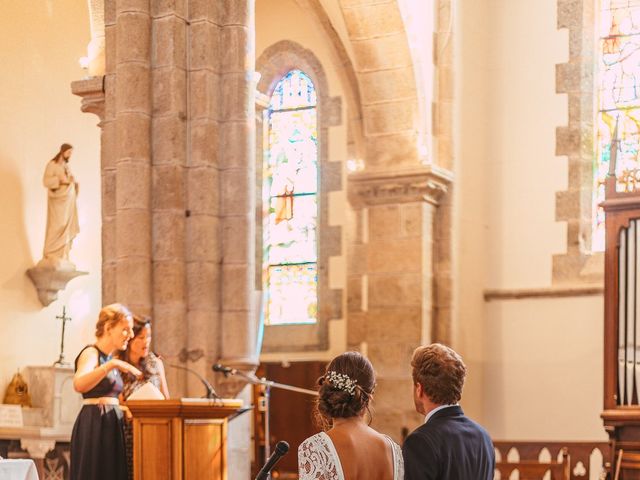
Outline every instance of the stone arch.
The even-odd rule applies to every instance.
[[[363,118],[363,135],[365,139],[365,162],[367,170],[385,170],[402,166],[415,166],[419,159],[417,146],[418,118],[417,92],[413,62],[403,21],[397,0],[349,0],[340,4],[353,54],[355,72],[358,79]]]
[[[261,74],[257,87],[258,91],[270,97],[277,83],[285,74],[294,69],[299,69],[309,76],[315,85],[318,97],[318,151],[320,171],[318,230],[319,251],[318,260],[318,322],[314,325],[297,325],[293,331],[279,327],[272,329],[266,326],[263,349],[264,352],[301,350],[323,350],[328,348],[328,324],[330,319],[342,317],[342,302],[343,290],[329,289],[329,257],[341,255],[341,245],[342,227],[329,225],[328,213],[329,193],[342,189],[342,162],[329,161],[329,127],[340,125],[342,121],[341,97],[330,97],[328,80],[320,61],[313,52],[290,40],[283,40],[267,48],[256,62],[256,71]],[[257,147],[257,173],[261,178],[262,149]],[[258,237],[262,238],[260,225],[257,225]],[[257,138],[263,138],[258,133]]]
[[[266,49],[256,62],[256,71],[261,74],[257,87],[260,92],[270,96],[280,78],[292,69],[300,69],[310,76],[319,93],[319,108],[326,104],[329,91],[327,77],[319,60],[311,50],[306,49],[296,42],[288,40],[283,40],[272,45]]]
[[[419,101],[424,101],[424,92],[420,95],[415,71],[416,67],[409,40],[409,29],[402,15],[402,4],[408,0],[349,0],[336,2],[336,8],[331,8],[317,0],[296,0],[296,2],[314,14],[331,42],[342,68],[343,80],[353,98],[347,98],[350,111],[350,141],[356,149],[350,153],[365,162],[366,169],[372,171],[383,171],[404,166],[413,168],[419,160],[418,143],[418,132],[431,122],[420,117],[431,116],[426,105],[420,110]],[[438,22],[441,16],[448,16],[451,11],[449,0],[433,0],[438,6]],[[438,163],[443,166],[450,166],[451,162],[448,156]],[[450,113],[451,108],[445,108],[445,115]]]

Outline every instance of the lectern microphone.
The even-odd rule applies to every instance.
[[[173,364],[167,364],[169,367],[184,370],[196,376],[204,386],[206,390],[206,398],[211,399],[219,399],[222,398],[218,395],[213,387],[204,377],[194,370],[187,367],[182,366]]]
[[[289,444],[285,441],[279,441],[276,445],[274,451],[271,455],[266,463],[259,472],[255,478],[255,480],[267,480],[270,472],[281,458],[288,453],[289,449]]]

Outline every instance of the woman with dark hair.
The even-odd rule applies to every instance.
[[[74,267],[69,261],[69,254],[73,240],[79,232],[76,199],[78,192],[78,185],[68,166],[69,160],[73,151],[72,145],[65,143],[61,145],[59,152],[47,163],[43,179],[43,184],[48,190],[47,224],[43,255],[43,261],[55,266]]]
[[[387,436],[377,432],[369,426],[371,415],[369,408],[376,384],[374,370],[368,359],[356,352],[347,352],[331,360],[325,373],[319,380],[319,395],[317,403],[317,414],[326,430],[307,439],[301,444],[298,450],[299,480],[403,480],[404,470],[400,447]],[[369,423],[364,419],[368,413]]]
[[[131,364],[142,372],[141,376],[123,374],[124,386],[120,397],[125,400],[140,387],[149,381],[161,392],[165,399],[169,399],[169,394],[164,367],[162,360],[151,351],[151,319],[147,317],[141,318],[134,314],[133,329],[133,337],[128,344],[126,350],[121,352],[120,358]],[[125,422],[125,437],[129,480],[133,480],[133,430],[130,422]]]
[[[118,396],[122,389],[123,383],[119,372],[125,372],[137,376],[142,373],[128,363],[113,357],[113,353],[126,348],[128,342],[132,335],[132,316],[128,309],[119,303],[102,307],[96,326],[96,342],[84,348],[75,360],[75,374],[73,380],[74,389],[83,395],[83,406],[79,413],[74,425],[71,438],[70,480],[127,480],[127,475],[123,423],[123,412],[119,405]]]
[[[132,365],[142,372],[142,376],[126,375],[123,376],[124,384],[122,396],[125,400],[136,390],[143,385],[148,382],[152,383],[162,393],[165,398],[169,398],[169,394],[164,367],[162,360],[151,351],[151,319],[147,317],[143,318],[134,315],[133,328],[133,337],[128,344],[127,348],[120,354],[120,358]]]

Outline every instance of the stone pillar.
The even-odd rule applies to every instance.
[[[222,344],[221,357],[224,362],[240,367],[256,367],[258,360],[256,349],[255,273],[255,135],[255,86],[254,77],[255,53],[254,0],[226,0],[220,3],[222,12],[220,36],[222,48],[220,52],[221,64],[220,86],[223,93],[219,117],[221,138],[220,152],[221,180],[222,273],[221,279],[222,295]]]
[[[448,172],[423,166],[384,174],[358,173],[349,176],[349,195],[356,212],[357,221],[349,235],[348,296],[348,348],[360,350],[369,357],[376,369],[378,376],[374,426],[400,441],[402,427],[415,428],[421,420],[414,410],[411,394],[410,360],[412,352],[417,346],[431,341],[433,332],[434,246],[434,219],[439,200],[452,179]]]
[[[220,315],[220,215],[219,146],[220,131],[217,119],[221,101],[219,55],[221,51],[220,38],[219,13],[212,2],[191,0],[189,4],[190,29],[188,35],[188,99],[189,115],[188,142],[189,156],[185,177],[187,210],[189,215],[186,221],[186,240],[187,322],[189,330],[188,347],[190,367],[195,369],[202,375],[212,377],[211,366],[219,359]],[[193,376],[189,381],[189,394],[201,393],[202,387]]]
[[[147,0],[105,0],[106,75],[74,83],[74,92],[83,97],[83,110],[100,114],[102,119],[103,277],[103,303],[118,301],[129,305],[136,313],[153,315],[155,348],[166,357],[168,363],[182,363],[212,378],[211,365],[221,360],[238,367],[253,368],[257,362],[256,342],[257,330],[254,295],[256,289],[255,228],[255,161],[254,0],[187,0],[167,3]],[[168,367],[167,371],[173,395],[200,395],[202,387],[197,380]],[[239,384],[225,393],[237,393]]]
[[[454,142],[454,46],[452,28],[455,11],[455,3],[451,0],[438,0],[435,39],[436,95],[436,100],[433,106],[433,136],[434,140],[433,161],[441,168],[453,170],[454,156],[453,146]],[[434,232],[435,245],[434,260],[434,318],[437,320],[434,325],[434,340],[451,345],[455,343],[455,320],[452,307],[453,273],[453,205],[452,201],[454,197],[451,186],[447,195],[440,203],[436,213]]]
[[[151,122],[150,67],[151,27],[149,0],[116,0],[115,118],[117,143],[115,147],[116,271],[116,299],[140,314],[152,314],[151,269],[151,205],[150,201],[151,187],[151,147],[150,136]]]
[[[187,68],[186,41],[187,31],[186,6],[185,2],[163,2],[151,1],[151,7],[153,43],[151,49],[151,79],[153,87],[151,132],[153,159],[151,169],[152,193],[152,268],[154,339],[154,348],[164,356],[168,365],[180,363],[187,348],[189,333],[187,316],[186,288],[185,239],[186,219],[185,170],[187,162]],[[168,367],[166,371],[172,394],[177,395],[188,395],[186,371]],[[192,394],[200,394],[202,386]]]
[[[117,142],[115,116],[115,76],[116,50],[115,39],[116,29],[115,0],[108,0],[105,4],[105,74],[103,78],[104,100],[104,118],[102,122],[101,143],[101,177],[102,199],[102,299],[104,305],[116,302],[116,206],[115,180],[116,174],[115,168],[116,148]]]

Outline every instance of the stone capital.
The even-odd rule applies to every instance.
[[[104,76],[97,76],[95,77],[91,77],[81,80],[75,81],[71,83],[71,90],[73,94],[82,97],[81,111],[88,113],[92,113],[98,116],[101,121],[104,120],[105,106]]]
[[[405,168],[391,171],[373,172],[361,172],[351,173],[348,177],[348,186],[349,198],[353,205],[357,207],[392,204],[419,202],[423,201],[437,206],[442,195],[446,193],[449,185],[453,179],[453,175],[450,171],[431,165],[425,165],[412,168]]]

